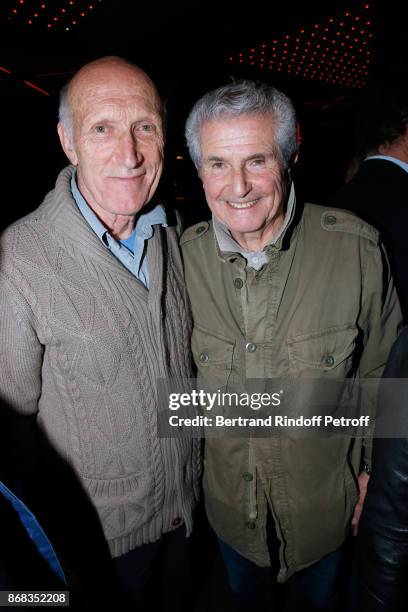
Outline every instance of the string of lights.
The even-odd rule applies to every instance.
[[[323,81],[334,85],[351,88],[362,88],[368,77],[372,53],[371,49],[373,36],[370,12],[370,5],[365,2],[352,10],[345,10],[341,13],[322,22],[300,27],[294,31],[261,43],[251,48],[240,50],[226,57],[226,61],[233,64],[251,66],[260,71],[274,71],[301,78]]]
[[[14,0],[8,10],[8,20],[12,24],[29,28],[37,28],[43,30],[54,30],[69,32],[77,27],[100,5],[103,0]]]

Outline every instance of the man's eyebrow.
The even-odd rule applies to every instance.
[[[214,161],[221,162],[225,161],[224,158],[217,156],[213,155],[206,158],[205,161]]]
[[[140,123],[150,121],[155,121],[160,120],[160,116],[156,114],[148,114],[150,115],[145,115],[135,120],[134,123]]]
[[[263,153],[255,153],[246,158],[246,161],[250,161],[256,159],[260,159],[264,160],[266,157],[267,156]]]

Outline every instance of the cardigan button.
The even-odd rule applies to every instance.
[[[245,525],[248,529],[253,530],[256,528],[256,525],[254,521],[249,521],[245,522]]]

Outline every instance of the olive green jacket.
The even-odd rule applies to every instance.
[[[292,222],[276,243],[266,248],[270,260],[258,272],[246,265],[246,260],[236,253],[220,253],[211,223],[201,223],[188,229],[181,238],[187,283],[194,317],[193,354],[200,376],[221,378],[225,384],[231,376],[240,378],[323,377],[336,378],[380,376],[401,322],[400,308],[385,256],[380,246],[377,231],[349,212],[307,204],[302,211],[299,206]],[[295,439],[287,437],[206,439],[204,489],[209,521],[219,537],[244,556],[263,567],[270,563],[266,542],[267,503],[271,509],[280,543],[280,569],[277,580],[284,581],[295,572],[317,561],[340,546],[347,535],[358,495],[357,481],[362,459],[362,440],[342,436],[316,439]]]

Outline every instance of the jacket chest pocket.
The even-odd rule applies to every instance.
[[[192,336],[192,350],[194,359],[199,373],[199,377],[206,380],[213,387],[213,383],[223,386],[227,385],[232,369],[234,351],[235,343],[218,334],[195,325]]]
[[[356,327],[350,324],[344,324],[305,334],[293,336],[287,340],[287,345],[290,369],[297,373],[306,373],[317,376],[321,374],[338,378],[349,376],[353,370],[353,358],[356,348],[356,343],[358,332]]]

